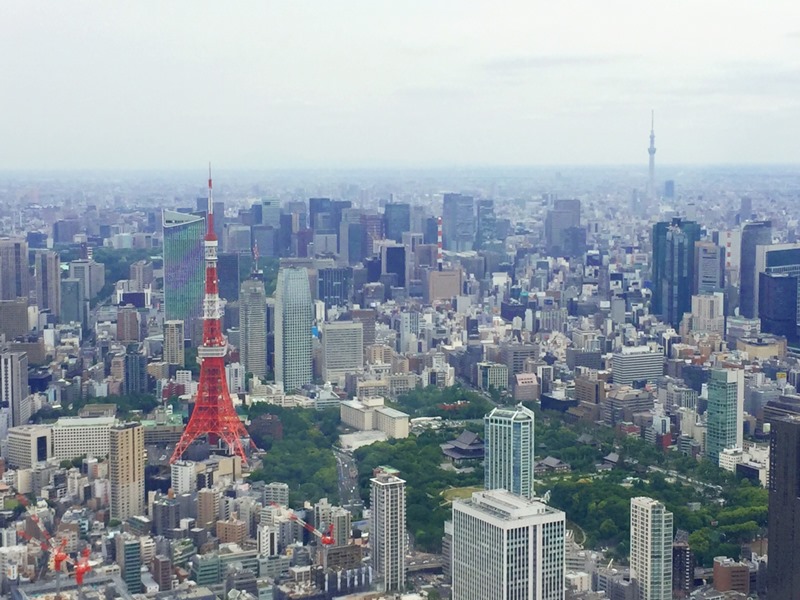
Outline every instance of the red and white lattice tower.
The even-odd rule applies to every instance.
[[[204,242],[205,254],[205,294],[203,306],[203,343],[198,349],[198,356],[201,362],[199,383],[192,415],[169,462],[179,460],[188,447],[199,437],[207,436],[212,446],[224,441],[230,453],[240,456],[245,465],[247,461],[242,439],[250,437],[234,408],[227,385],[224,360],[227,350],[227,342],[222,332],[220,303],[218,291],[217,262],[218,241],[214,232],[212,186],[211,172],[209,165],[207,231]]]

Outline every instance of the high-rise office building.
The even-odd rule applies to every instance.
[[[41,425],[23,425],[8,429],[6,459],[9,466],[21,469],[29,469],[41,462],[45,462],[52,457],[51,444],[52,435],[50,427]]]
[[[746,223],[742,226],[740,248],[740,298],[739,311],[741,316],[748,318],[757,318],[757,291],[756,250],[757,246],[772,244],[772,229],[770,220]]]
[[[28,298],[31,287],[30,282],[28,248],[27,240],[16,238],[0,238],[0,300],[13,300],[20,297]]]
[[[761,312],[760,307],[761,293],[760,286],[762,279],[760,274],[777,275],[786,275],[793,278],[800,283],[800,243],[788,243],[784,244],[762,245],[756,247],[755,258],[755,303],[754,310],[757,318]],[[796,321],[800,323],[800,314],[796,314]]]
[[[361,223],[362,210],[358,209],[347,209],[343,211],[339,232],[339,252],[342,263],[351,265],[358,264],[364,257],[362,249],[364,234],[364,229]]]
[[[490,199],[481,199],[477,201],[476,243],[476,249],[483,249],[488,243],[496,239],[496,234],[497,222],[494,210],[494,201]]]
[[[411,209],[409,204],[405,203],[387,203],[384,208],[384,229],[386,238],[398,242],[402,242],[402,233],[410,231],[411,225]]]
[[[124,375],[122,388],[123,394],[130,395],[142,394],[147,392],[148,388],[147,358],[136,350],[136,346],[130,346],[124,357]]]
[[[453,600],[515,600],[519,599],[564,600],[565,545],[565,513],[536,500],[521,497],[504,490],[488,490],[473,493],[471,500],[456,500],[453,504],[453,521],[452,558]]]
[[[98,296],[105,283],[105,265],[97,262],[92,259],[79,259],[69,262],[69,278],[79,278],[83,283],[84,300],[91,300]]]
[[[312,337],[313,307],[307,270],[303,268],[284,268],[279,271],[276,286],[275,351],[275,377],[277,382],[282,382],[286,391],[294,390],[312,382],[313,378],[312,359]]]
[[[133,305],[119,306],[117,310],[116,336],[117,342],[126,343],[137,343],[140,339],[139,313]]]
[[[630,530],[630,557],[631,579],[635,580],[639,600],[672,600],[672,562],[673,516],[660,502],[646,497],[636,497],[631,499]]]
[[[181,320],[166,320],[164,323],[163,359],[170,365],[185,366],[185,343],[184,322]]]
[[[769,530],[768,597],[795,600],[800,599],[800,552],[796,549],[800,535],[800,454],[800,417],[787,417],[782,419],[776,419],[771,422],[769,485],[769,506],[768,510]]]
[[[0,335],[5,335],[6,341],[10,341],[25,335],[29,332],[28,307],[28,302],[26,298],[18,298],[15,300],[0,300]]]
[[[239,299],[240,281],[240,253],[219,253],[217,262],[219,297],[229,302],[234,302]]]
[[[165,210],[163,214],[164,295],[165,320],[184,320],[185,334],[196,343],[199,339],[204,292],[205,259],[203,242],[206,230],[205,217]]]
[[[552,255],[560,255],[565,253],[565,247],[569,242],[569,231],[580,227],[581,204],[579,199],[555,199],[552,209],[548,210],[545,219],[545,240],[548,253]]]
[[[348,267],[333,267],[329,268],[323,268],[318,270],[317,286],[317,298],[325,303],[326,308],[330,308],[334,306],[346,306],[350,299],[352,292],[352,268]]]
[[[316,232],[323,231],[330,231],[332,226],[330,219],[331,209],[331,198],[309,198],[309,227]]]
[[[396,285],[399,287],[406,287],[406,281],[407,248],[401,245],[389,243],[381,247],[381,271],[382,275],[390,274],[396,276]]]
[[[109,469],[110,491],[110,518],[120,521],[124,521],[131,517],[145,514],[145,463],[144,430],[140,423],[127,423],[113,426],[110,431]]]
[[[534,413],[520,404],[513,408],[494,408],[484,419],[485,443],[484,476],[485,482],[484,486],[486,490],[502,489],[527,498],[534,497]]]
[[[129,271],[129,277],[131,284],[131,288],[136,291],[142,291],[148,286],[152,285],[154,278],[154,267],[152,262],[147,260],[140,260],[131,264]]]
[[[57,252],[41,250],[35,253],[34,258],[36,285],[36,296],[37,306],[40,311],[48,310],[56,317],[60,316],[61,304],[61,279],[60,258]]]
[[[695,267],[694,294],[707,294],[724,291],[724,283],[725,254],[719,246],[711,242],[701,241],[695,243]]]
[[[26,424],[30,416],[29,411],[24,409],[24,401],[28,394],[28,358],[26,352],[13,352],[3,349],[0,353],[0,403],[9,407],[9,426],[13,427]]]
[[[116,562],[119,566],[120,570],[120,575],[126,586],[129,594],[137,594],[143,591],[143,586],[141,576],[142,558],[140,537],[124,532],[116,535],[114,540],[116,545]]]
[[[744,371],[740,369],[712,369],[708,386],[707,430],[706,439],[706,457],[715,464],[719,464],[719,456],[723,449],[743,448],[744,379]]]
[[[443,248],[449,251],[460,252],[473,250],[475,230],[474,201],[473,197],[455,193],[447,193],[443,198],[442,226]]]
[[[265,380],[267,375],[267,356],[266,295],[263,281],[251,279],[242,283],[240,294],[239,326],[240,334],[240,359],[246,371],[251,373],[261,380]]]
[[[691,311],[691,299],[694,282],[695,261],[694,257],[695,243],[700,239],[700,226],[694,222],[675,218],[670,222],[660,222],[655,224],[653,228],[652,287],[652,312],[662,317],[664,321],[677,328],[684,314]]]
[[[349,373],[357,373],[363,369],[364,348],[363,341],[363,326],[361,322],[345,321],[337,321],[330,323],[326,323],[323,327],[322,336],[323,352],[324,380],[339,385],[344,385],[345,376]]]
[[[767,273],[761,272],[759,276],[759,291],[758,314],[761,324],[761,329],[763,333],[785,336],[790,343],[796,342],[798,337],[798,276],[785,273]]]
[[[84,298],[83,288],[84,284],[82,280],[75,278],[66,278],[61,280],[61,301],[60,320],[63,324],[72,322],[79,323],[85,328],[86,324],[87,301]]]
[[[280,228],[280,220],[281,212],[280,201],[276,199],[263,199],[253,207],[260,206],[260,219],[255,223],[261,225],[270,226],[276,229],[276,230]]]
[[[371,480],[371,498],[370,543],[372,550],[372,563],[381,581],[382,591],[400,591],[405,588],[407,535],[406,530],[406,482],[397,476],[397,471],[380,466]]]

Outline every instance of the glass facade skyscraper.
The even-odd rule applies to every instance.
[[[275,349],[275,381],[283,383],[285,391],[290,391],[311,383],[313,379],[312,358],[312,337],[313,307],[308,274],[306,268],[284,268],[279,271],[276,288]]]
[[[164,296],[165,320],[184,320],[186,334],[196,343],[200,332],[199,321],[202,313],[205,267],[203,242],[206,230],[205,217],[165,210],[163,214]]]
[[[520,404],[513,408],[496,408],[484,418],[485,436],[485,490],[502,489],[527,498],[534,497],[534,413]]]
[[[758,275],[756,269],[756,247],[760,245],[768,245],[772,243],[772,227],[770,221],[760,221],[745,224],[742,228],[741,240],[740,279],[740,296],[739,311],[741,316],[748,318],[757,318],[757,279]]]
[[[728,448],[742,448],[743,444],[744,381],[744,371],[740,369],[713,369],[708,384],[708,405],[706,455],[713,463],[718,464],[721,451]]]
[[[652,239],[653,246],[652,269],[652,297],[651,310],[653,314],[660,315],[664,321],[677,328],[684,314],[691,311],[691,299],[694,283],[695,257],[695,244],[700,238],[700,226],[695,222],[675,218],[670,222],[659,222],[654,225]]]
[[[391,239],[397,242],[401,242],[403,233],[409,231],[411,226],[411,214],[410,205],[406,203],[388,203],[384,208],[384,227],[386,238]]]
[[[473,250],[475,231],[474,200],[472,196],[468,196],[452,193],[444,194],[443,201],[442,228],[443,249],[458,252]]]

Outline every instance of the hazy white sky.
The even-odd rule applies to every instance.
[[[800,3],[795,0],[637,0],[478,1],[392,0],[98,2],[3,0],[0,13],[0,168],[188,168],[211,160],[222,167],[292,167],[595,164],[646,163],[651,107],[656,111],[657,163],[800,163]]]

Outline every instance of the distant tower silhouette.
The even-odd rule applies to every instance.
[[[222,440],[226,443],[231,453],[240,456],[243,463],[247,462],[242,439],[248,437],[248,433],[234,409],[227,385],[224,360],[227,350],[227,342],[222,332],[217,272],[217,250],[218,242],[214,227],[211,171],[209,165],[207,231],[204,242],[205,260],[205,295],[203,305],[203,341],[197,352],[201,361],[200,378],[193,413],[171,458],[170,463],[178,461],[193,441],[202,436],[208,436],[212,445]]]
[[[655,179],[655,157],[656,149],[655,145],[654,122],[654,111],[651,111],[651,121],[650,144],[648,149],[649,159],[649,166],[648,195],[651,199],[655,199],[656,194]]]

